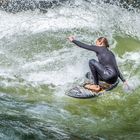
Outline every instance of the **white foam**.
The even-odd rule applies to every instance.
[[[130,60],[134,61],[134,65],[137,65],[138,64],[139,66],[140,62],[139,64],[140,56],[140,52],[126,52],[123,57],[124,60]]]
[[[77,79],[83,76],[85,72],[89,71],[88,70],[88,67],[86,63],[88,63],[88,61],[86,57],[86,53],[83,55],[82,51],[84,50],[74,48],[68,49],[66,53],[65,50],[66,50],[65,48],[58,51],[54,51],[49,58],[46,58],[46,56],[42,57],[40,55],[40,61],[38,56],[37,59],[37,60],[33,62],[25,64],[22,68],[23,68],[22,70],[27,72],[24,76],[23,78],[27,80],[27,81],[47,83],[47,84],[62,85],[70,83],[72,83]],[[40,68],[41,67],[47,67],[49,64],[49,68],[46,69],[46,72],[45,70],[41,71]],[[64,53],[61,52],[63,52],[64,50]],[[29,74],[28,72],[29,69]],[[73,50],[73,54],[72,52]],[[80,59],[80,63],[79,61]],[[31,69],[31,73],[30,71]],[[60,54],[61,53],[61,56]],[[47,60],[44,60],[45,59]],[[37,71],[38,70],[40,71]]]
[[[135,75],[136,76],[133,76],[129,79],[128,84],[130,87],[130,89],[134,90],[140,86],[140,77],[139,77]]]
[[[76,4],[72,7],[68,6],[67,5],[59,8],[58,7],[54,9],[49,9],[47,13],[45,14],[40,14],[37,12],[30,12],[32,11],[23,12],[15,14],[5,13],[7,12],[0,11],[0,21],[1,19],[0,26],[0,38],[10,36],[14,34],[22,34],[27,32],[34,33],[42,32],[47,31],[65,30],[69,30],[73,28],[88,28],[93,30],[93,32],[102,32],[107,35],[110,36],[115,33],[118,32],[122,33],[122,32],[135,37],[140,37],[140,27],[139,25],[140,17],[138,12],[132,12],[125,10],[113,5],[105,4],[102,3],[97,6],[94,2],[90,4],[82,1]]]

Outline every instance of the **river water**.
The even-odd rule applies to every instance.
[[[87,140],[140,140],[140,112],[139,108],[140,104],[140,73],[139,69],[140,65],[140,13],[136,10],[131,11],[111,4],[99,3],[95,0],[91,2],[80,0],[69,4],[69,3],[50,9],[44,14],[37,10],[22,12],[14,14],[0,11],[0,109],[0,139],[3,140]],[[115,54],[119,67],[133,90],[130,92],[125,91],[121,81],[117,88],[106,94],[97,98],[82,100],[71,98],[64,94],[74,85],[82,83],[84,79],[84,74],[89,71],[88,64],[88,60],[96,57],[94,53],[77,47],[66,39],[70,35],[75,35],[77,39],[86,43],[90,44],[95,42],[96,38],[103,36],[107,37],[110,43],[111,49]]]

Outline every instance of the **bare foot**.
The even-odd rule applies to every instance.
[[[93,91],[98,92],[101,90],[100,86],[98,85],[90,84],[86,84],[85,87],[86,88]]]

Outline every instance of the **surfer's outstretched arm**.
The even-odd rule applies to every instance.
[[[75,40],[75,38],[73,37],[69,37],[68,39],[75,44],[80,47],[85,49],[93,51],[98,53],[99,49],[100,48],[94,45],[88,45],[79,41]]]

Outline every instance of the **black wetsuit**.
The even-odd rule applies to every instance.
[[[125,80],[120,72],[118,68],[114,54],[107,48],[103,46],[101,47],[93,45],[88,45],[80,42],[76,40],[74,40],[73,43],[74,43],[78,46],[85,49],[90,50],[95,52],[98,58],[99,62],[94,59],[90,60],[89,61],[89,66],[91,70],[92,74],[94,78],[94,84],[99,84],[99,78],[108,83],[111,84],[115,83],[117,81],[118,77],[124,82],[125,82]]]

